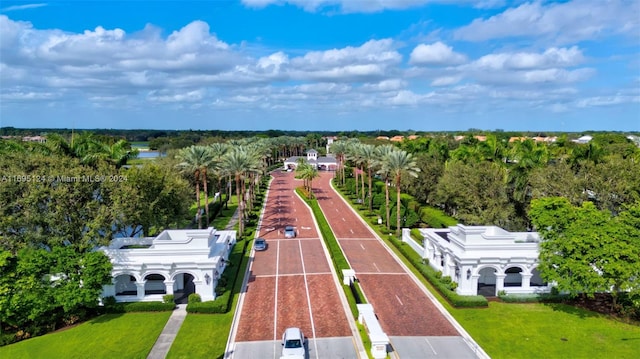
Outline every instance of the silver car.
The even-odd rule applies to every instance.
[[[296,235],[295,228],[292,226],[286,226],[284,232],[285,239],[286,238],[292,238],[296,237]]]
[[[257,251],[263,251],[267,249],[267,244],[265,239],[263,238],[256,238],[254,241],[254,249]]]
[[[282,358],[294,359],[295,358],[306,358],[305,339],[306,339],[300,329],[295,327],[291,327],[286,329],[283,335],[282,344],[283,347],[282,352]]]

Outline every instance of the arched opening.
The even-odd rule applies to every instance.
[[[511,267],[507,269],[506,268],[505,273],[506,275],[504,279],[504,286],[507,287],[521,287],[522,285],[522,274],[521,276],[522,269],[518,267]]]
[[[121,274],[116,276],[114,281],[115,291],[115,296],[120,296],[131,295],[136,296],[137,294],[136,278],[134,276],[127,274]]]
[[[536,268],[532,270],[532,276],[530,280],[530,286],[546,286],[549,284],[541,278],[540,273],[537,269],[538,268]]]
[[[485,267],[479,271],[479,275],[477,287],[477,294],[485,296],[496,296],[496,269],[491,267]]]
[[[174,281],[173,289],[175,301],[178,304],[186,304],[188,301],[188,296],[193,293],[195,293],[195,289],[194,276],[188,273],[183,273],[175,276]]]
[[[145,283],[145,295],[160,294],[166,294],[166,287],[164,281],[166,280],[164,276],[160,274],[150,274],[144,277]]]

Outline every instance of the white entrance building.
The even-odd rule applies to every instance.
[[[306,157],[300,156],[294,156],[287,158],[284,162],[284,169],[295,169],[298,164],[298,160],[301,158],[305,159],[307,163],[311,165],[320,170],[335,170],[337,167],[337,158],[330,156],[318,156],[318,151],[311,149],[306,153]]]
[[[204,301],[214,300],[216,296],[215,291],[219,277],[225,269],[230,251],[236,241],[236,231],[219,231],[211,227],[206,229],[165,230],[156,237],[138,238],[119,238],[112,240],[109,246],[100,248],[110,259],[113,266],[113,284],[104,286],[102,297],[113,296],[120,302],[141,301],[161,301],[164,294],[174,294],[177,301],[193,293],[198,293]]]
[[[476,295],[495,296],[501,291],[512,294],[524,294],[550,292],[551,286],[542,280],[537,269],[540,237],[537,232],[509,232],[497,226],[467,226],[460,224],[448,228],[436,229],[419,229],[424,238],[422,246],[413,246],[429,263],[435,269],[441,271],[443,276],[450,276],[458,285],[456,292],[462,295]],[[410,230],[403,229],[403,241],[416,243],[410,237]]]

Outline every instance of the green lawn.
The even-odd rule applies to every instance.
[[[537,357],[552,358],[637,358],[640,352],[640,326],[622,323],[592,312],[561,304],[519,304],[490,302],[487,309],[454,309],[448,308],[450,312],[458,321],[492,358],[533,358]]]
[[[188,314],[172,346],[167,358],[210,358],[214,359],[223,357],[233,317],[233,311],[225,314]]]
[[[172,312],[162,312],[160,313],[133,313],[104,315],[69,329],[19,342],[5,347],[0,347],[0,358],[48,358],[52,359],[61,358],[90,358],[94,359],[105,358],[146,358]]]

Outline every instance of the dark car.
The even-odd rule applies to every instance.
[[[265,239],[263,238],[256,238],[254,242],[254,249],[257,251],[262,251],[267,249],[267,244]]]

